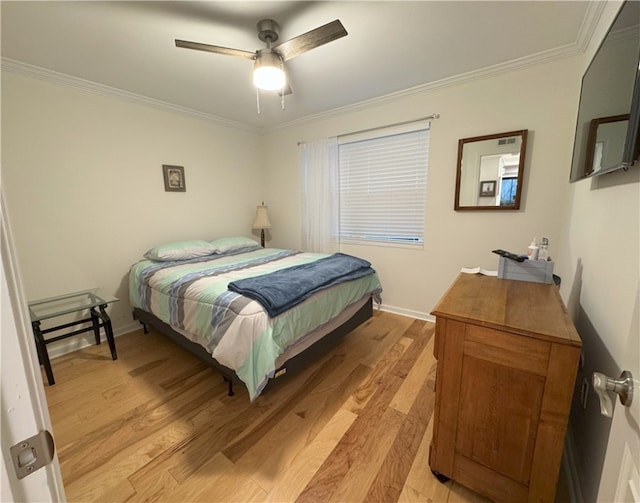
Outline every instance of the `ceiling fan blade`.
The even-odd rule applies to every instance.
[[[249,59],[255,59],[256,53],[247,51],[223,47],[188,41],[175,39],[175,43],[177,47],[197,50],[233,56],[243,57]]]
[[[284,42],[272,48],[272,49],[282,56],[283,61],[286,61],[302,54],[310,50],[345,36],[348,34],[342,23],[338,20],[333,21],[299,36]]]

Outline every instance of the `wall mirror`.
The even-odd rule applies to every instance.
[[[463,139],[459,140],[454,210],[516,210],[520,208],[527,137],[528,130],[514,131]]]

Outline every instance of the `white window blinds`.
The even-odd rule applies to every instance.
[[[424,223],[429,145],[429,122],[423,121],[339,138],[340,236],[341,241],[371,241],[421,246],[424,242]]]

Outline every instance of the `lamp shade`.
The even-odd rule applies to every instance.
[[[269,219],[268,210],[268,206],[262,205],[257,206],[255,218],[253,224],[253,229],[267,229],[271,228],[271,224]]]
[[[285,74],[281,67],[281,62],[279,58],[276,54],[272,53],[270,49],[262,49],[255,61],[253,75],[253,83],[258,89],[270,91],[282,89],[284,87],[286,80]]]

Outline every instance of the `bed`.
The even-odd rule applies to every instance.
[[[371,317],[373,300],[380,302],[381,285],[376,273],[368,262],[343,254],[328,255],[262,247],[255,241],[244,238],[225,238],[220,240],[176,243],[156,247],[145,254],[145,259],[132,265],[129,276],[129,294],[134,316],[145,328],[149,325],[219,370],[228,382],[229,394],[233,394],[233,383],[240,381],[246,386],[251,401],[255,400],[271,380],[305,365],[332,346],[343,336]]]

